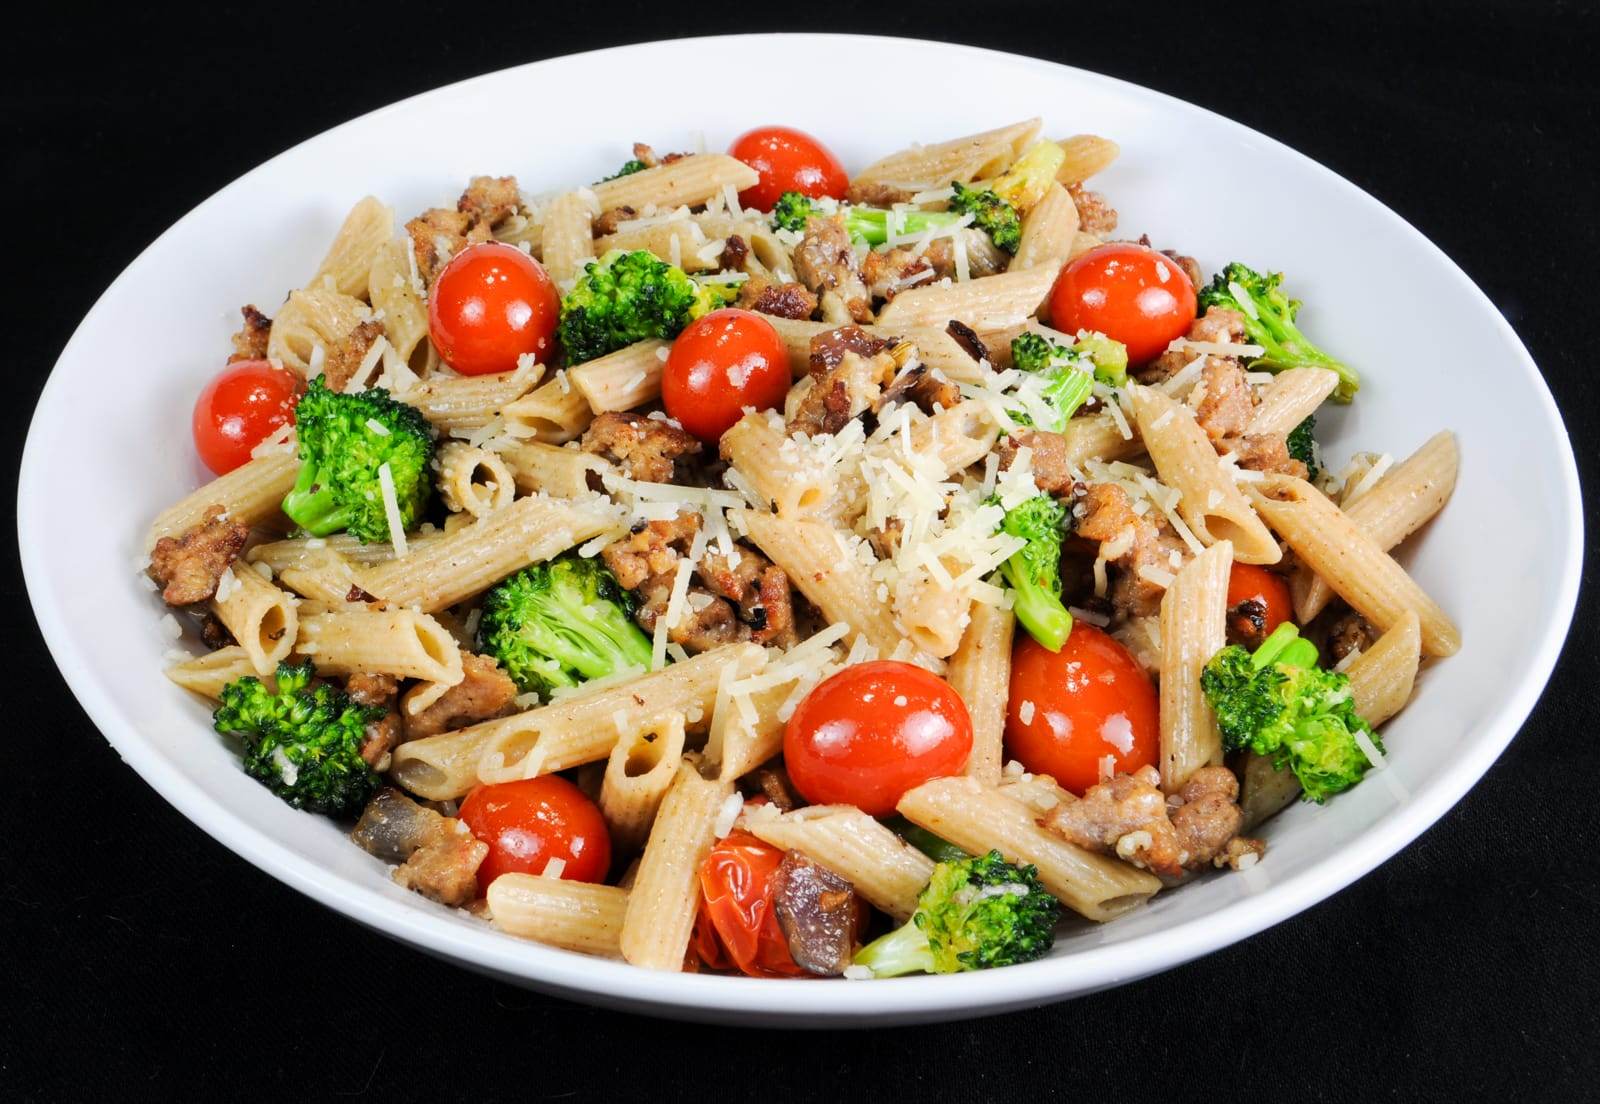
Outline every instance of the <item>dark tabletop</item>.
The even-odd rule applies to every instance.
[[[1600,1093],[1600,875],[1596,872],[1594,556],[1572,637],[1544,698],[1511,748],[1461,804],[1396,858],[1330,900],[1248,941],[1142,983],[1057,1006],[967,1023],[822,1036],[680,1025],[590,1009],[487,980],[386,941],[271,880],[190,825],[120,762],[72,700],[34,629],[10,541],[4,542],[7,664],[0,772],[14,809],[0,846],[0,1099],[218,1099],[230,1095],[509,1099],[683,1099],[875,1095],[882,1100],[1081,1099],[1595,1099]],[[917,3],[845,17],[823,14],[844,4],[744,8],[714,23],[681,14],[700,5],[611,2],[537,13],[533,4],[306,6],[211,4],[182,19],[133,4],[108,17],[66,4],[32,5],[4,27],[5,233],[11,281],[5,351],[14,398],[1,406],[15,459],[38,386],[85,310],[137,252],[194,204],[262,160],[339,122],[402,97],[497,68],[592,47],[721,30],[839,29],[949,39],[1047,57],[1110,73],[1208,107],[1283,140],[1378,196],[1445,249],[1501,308],[1535,355],[1563,408],[1587,486],[1600,486],[1595,322],[1600,13],[1589,3],[1315,3],[1195,3],[1162,15],[1160,5]],[[896,86],[887,74],[860,74],[866,104]]]

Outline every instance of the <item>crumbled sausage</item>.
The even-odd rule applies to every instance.
[[[799,320],[809,319],[818,306],[818,298],[801,284],[793,283],[772,284],[762,278],[752,277],[743,284],[738,294],[737,305],[745,309],[778,317]]]
[[[924,412],[931,415],[939,409],[949,409],[961,400],[960,390],[941,374],[921,363],[899,374],[883,392],[875,409],[881,409],[899,403],[912,403]]]
[[[751,628],[751,640],[768,646],[789,647],[796,642],[791,590],[787,574],[759,553],[741,545],[734,561],[717,553],[706,553],[698,567],[699,577],[709,592],[732,603],[738,609],[741,620]]]
[[[667,483],[674,478],[676,458],[701,452],[701,441],[671,422],[625,411],[612,411],[597,416],[582,436],[583,451],[600,455],[618,464],[630,478],[644,482]]]
[[[1207,308],[1206,313],[1191,323],[1186,337],[1189,341],[1222,344],[1243,344],[1245,317],[1237,311],[1213,305]],[[1143,382],[1154,383],[1171,377],[1189,365],[1199,354],[1181,348],[1164,352],[1137,375]],[[1228,358],[1208,357],[1208,363]]]
[[[443,693],[438,700],[416,714],[405,717],[404,723],[406,740],[423,738],[501,716],[511,707],[518,692],[516,685],[508,675],[500,669],[493,658],[463,651],[463,680]]]
[[[367,764],[375,769],[382,769],[383,760],[401,741],[403,727],[399,711],[391,707],[385,715],[376,722],[368,725],[360,749],[360,755]]]
[[[592,221],[592,234],[597,237],[616,233],[619,223],[636,218],[636,210],[632,206],[623,205],[618,207],[608,208]]]
[[[492,227],[516,212],[521,204],[517,181],[514,176],[497,177],[475,176],[469,182],[468,186],[458,201],[457,210],[466,215],[476,224]]]
[[[1238,466],[1246,469],[1284,474],[1298,478],[1306,478],[1308,472],[1305,464],[1289,455],[1286,436],[1280,432],[1226,437],[1217,443],[1217,448],[1224,453],[1233,452]]]
[[[823,375],[840,365],[847,353],[854,353],[862,357],[871,357],[891,346],[892,342],[869,333],[857,326],[847,325],[817,334],[811,338],[809,345],[809,373],[814,376]]]
[[[1188,277],[1196,291],[1200,290],[1204,284],[1203,275],[1198,262],[1192,257],[1177,252],[1173,250],[1161,250],[1162,254],[1174,262]]]
[[[681,645],[688,653],[695,654],[729,643],[751,639],[751,628],[740,621],[732,604],[715,596],[703,586],[691,584],[688,588],[682,616],[668,631],[668,641]],[[637,590],[643,600],[635,613],[635,621],[648,633],[653,633],[658,619],[666,613],[674,580],[671,574],[660,574],[647,579]]]
[[[359,705],[371,707],[386,707],[393,704],[399,688],[399,679],[389,674],[359,672],[347,676],[345,682],[345,690],[349,697]]]
[[[1131,529],[1131,540],[1121,554],[1107,559],[1117,570],[1110,592],[1113,607],[1121,614],[1130,617],[1148,616],[1157,612],[1165,589],[1143,576],[1140,569],[1147,567],[1171,574],[1177,569],[1172,554],[1178,553],[1180,562],[1187,549],[1163,516],[1137,515],[1122,487],[1110,483],[1089,485],[1073,508],[1078,536],[1103,543],[1120,541]]]
[[[742,271],[750,251],[749,246],[743,237],[737,234],[730,234],[725,238],[723,249],[719,257],[719,267],[724,270],[737,271]]]
[[[1009,470],[1014,463],[1019,449],[1026,448],[1030,450],[1030,464],[1035,484],[1045,493],[1060,494],[1072,488],[1074,479],[1068,459],[1067,442],[1062,435],[1045,430],[1023,429],[1002,438],[998,448],[1000,471]]]
[[[1118,224],[1118,212],[1108,204],[1100,193],[1082,188],[1078,183],[1067,186],[1078,212],[1080,229],[1084,232],[1104,238],[1114,232]]]
[[[1208,766],[1197,769],[1178,791],[1179,804],[1169,810],[1169,816],[1183,853],[1188,856],[1183,865],[1191,868],[1211,862],[1237,834],[1242,824],[1242,813],[1237,803],[1240,790],[1237,778],[1224,766]]]
[[[323,371],[325,385],[334,391],[341,392],[355,375],[372,347],[385,333],[381,322],[369,320],[360,323],[332,347],[326,358]]]
[[[838,322],[851,321],[863,322],[871,319],[871,299],[857,266],[853,245],[840,214],[830,218],[814,217],[809,220],[804,236],[794,252],[795,271],[800,281],[820,296],[823,320]]]
[[[1229,357],[1208,357],[1197,386],[1201,391],[1195,407],[1196,421],[1214,443],[1223,438],[1242,434],[1249,423],[1254,408],[1254,398],[1244,371],[1236,359]]]
[[[803,390],[787,422],[790,433],[803,432],[812,435],[837,433],[854,418],[878,409],[884,386],[894,378],[897,368],[893,357],[884,352],[867,359],[847,352],[839,365],[821,376],[813,375],[802,383]]]
[[[698,514],[681,513],[670,520],[658,520],[638,524],[629,535],[606,546],[601,553],[605,563],[625,589],[635,590],[651,577],[673,571],[681,553],[686,551],[700,524]]]
[[[150,557],[150,575],[163,586],[162,597],[169,605],[184,606],[208,600],[215,595],[220,579],[237,558],[249,536],[249,527],[241,523],[225,520],[225,509],[219,504],[208,507],[200,521],[177,537],[163,537],[155,544]]]
[[[383,861],[403,863],[391,874],[396,883],[454,908],[468,903],[477,897],[477,870],[488,853],[488,845],[474,838],[464,823],[424,807],[390,786],[381,788],[368,803],[352,834],[352,841]]]
[[[901,291],[907,288],[931,282],[939,278],[931,259],[926,255],[928,251],[897,247],[884,252],[872,251],[862,260],[860,276],[874,299],[891,300]]]
[[[265,359],[268,354],[268,341],[273,321],[252,305],[246,305],[241,310],[243,325],[231,338],[234,351],[228,358],[228,362]]]
[[[1340,616],[1331,623],[1328,636],[1328,650],[1335,664],[1353,653],[1366,651],[1377,641],[1380,635],[1374,626],[1360,614],[1352,610]]]
[[[462,211],[439,208],[432,208],[405,224],[406,231],[411,240],[418,271],[425,284],[431,285],[438,271],[450,256],[454,255],[467,245],[488,240],[491,236],[489,223],[473,221],[472,216]]]
[[[887,208],[897,203],[908,202],[915,193],[914,189],[909,189],[882,182],[864,181],[851,183],[847,190],[847,200],[853,204]]]

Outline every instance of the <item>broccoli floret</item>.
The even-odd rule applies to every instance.
[[[949,202],[949,209],[955,212],[973,215],[973,225],[988,234],[998,248],[1013,255],[1020,245],[1021,219],[1016,208],[992,190],[972,188],[955,181],[952,185],[953,194]]]
[[[1314,437],[1315,415],[1309,415],[1287,435],[1286,443],[1289,456],[1304,463],[1308,472],[1308,478],[1314,480],[1320,472],[1317,444]]]
[[[1008,410],[1008,415],[1020,424],[1033,425],[1055,432],[1062,432],[1073,415],[1089,398],[1099,373],[1085,347],[1078,345],[1062,346],[1035,332],[1026,331],[1013,340],[1011,350],[1014,367],[1030,375],[1044,377],[1045,383],[1037,393],[1049,408],[1048,413],[1041,411],[1037,403],[1029,404],[1028,409]],[[1110,342],[1120,348],[1121,343]]]
[[[1011,347],[1013,366],[1022,371],[1039,373],[1051,371],[1063,365],[1083,366],[1092,365],[1094,378],[1114,388],[1126,382],[1128,358],[1125,345],[1101,333],[1089,331],[1080,332],[1071,346],[1063,346],[1035,331],[1025,331],[1013,340]]]
[[[557,332],[569,364],[582,363],[644,339],[673,339],[689,322],[733,301],[738,289],[733,285],[701,285],[680,269],[643,250],[629,251],[613,250],[586,265],[585,273],[562,300]]]
[[[875,977],[891,977],[915,972],[950,973],[1025,963],[1043,957],[1053,945],[1055,925],[1061,913],[1058,903],[1041,887],[1035,867],[1008,864],[997,850],[984,855],[937,863],[908,923],[861,949],[854,957],[853,964],[871,969]]]
[[[426,505],[432,489],[431,464],[434,453],[434,429],[417,408],[394,400],[385,389],[375,388],[354,394],[335,393],[317,376],[296,404],[295,417],[301,467],[295,484],[282,503],[282,511],[307,533],[320,537],[345,530],[364,543],[387,541],[391,537],[383,487],[383,469],[387,469],[404,530],[412,527]]]
[[[1308,799],[1319,802],[1357,783],[1372,765],[1357,736],[1361,733],[1381,755],[1382,742],[1370,725],[1356,713],[1347,675],[1317,667],[1317,652],[1292,623],[1283,623],[1252,653],[1236,645],[1223,648],[1208,663],[1201,675],[1201,687],[1217,719],[1225,747],[1231,751],[1246,749],[1271,758],[1275,769],[1292,769]]]
[[[1214,305],[1237,311],[1243,315],[1246,340],[1263,348],[1265,353],[1251,362],[1251,366],[1274,372],[1301,367],[1319,367],[1336,371],[1340,382],[1331,396],[1336,402],[1349,403],[1358,390],[1360,381],[1355,370],[1337,360],[1310,342],[1296,326],[1294,320],[1302,302],[1287,297],[1279,288],[1284,276],[1278,272],[1264,276],[1235,261],[1218,273],[1198,297],[1198,309],[1202,312]]]
[[[297,665],[280,663],[276,672],[276,691],[270,690],[256,675],[242,677],[224,686],[213,719],[217,733],[242,737],[244,744],[243,769],[295,808],[337,816],[355,814],[379,787],[379,777],[360,755],[367,726],[383,718],[384,709],[357,705],[340,689],[325,683],[312,686],[313,667],[307,660]]]
[[[604,177],[595,183],[602,183],[634,174],[649,167],[642,161],[635,158],[625,162],[616,173]]]
[[[928,211],[915,209],[891,210],[860,205],[839,205],[833,209],[842,214],[846,231],[854,241],[870,246],[880,246],[888,241],[891,225],[896,235],[918,234],[929,229],[951,226],[970,211],[974,216],[972,225],[987,233],[1000,249],[1014,254],[1020,241],[1020,219],[1015,209],[988,190],[971,189],[955,182],[949,211]],[[783,192],[769,217],[774,228],[802,233],[810,217],[831,212],[800,192]]]
[[[651,642],[632,619],[633,598],[600,561],[568,553],[552,561],[523,569],[493,587],[484,598],[478,632],[480,651],[493,656],[520,688],[547,697],[553,689],[571,687],[630,667],[644,669],[651,663]]]
[[[1041,200],[1054,182],[1066,158],[1066,152],[1059,144],[1043,139],[1027,149],[1008,170],[992,182],[992,192],[1020,213],[1026,213]]]
[[[936,862],[953,862],[963,860],[971,857],[967,852],[932,832],[915,824],[901,816],[896,815],[886,819],[883,823],[904,840]]]
[[[1038,642],[1053,653],[1059,651],[1071,630],[1073,619],[1061,600],[1060,558],[1064,531],[1068,522],[1067,508],[1051,495],[1037,495],[1007,510],[999,531],[1024,539],[1027,543],[1005,561],[1000,571],[1015,594],[1013,609],[1017,619]]]
[[[819,212],[814,201],[803,193],[795,191],[787,191],[782,194],[774,205],[770,215],[770,222],[773,228],[803,233],[808,219]]]

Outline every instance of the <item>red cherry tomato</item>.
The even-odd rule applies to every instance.
[[[1030,772],[1050,775],[1065,788],[1079,795],[1102,779],[1103,773],[1127,773],[1156,763],[1159,751],[1158,696],[1153,684],[1127,649],[1103,631],[1077,621],[1060,651],[1053,654],[1029,637],[1022,636],[1013,654],[1005,740],[1007,752]],[[1112,771],[1102,772],[1102,763],[1110,755]]]
[[[750,130],[736,139],[730,147],[729,154],[757,171],[761,176],[757,184],[739,193],[739,201],[742,206],[768,212],[785,191],[798,191],[812,198],[829,197],[843,199],[848,183],[848,177],[840,160],[817,139],[799,130],[780,126],[767,126]]]
[[[1253,630],[1250,635],[1264,637],[1293,616],[1292,601],[1288,586],[1282,577],[1262,567],[1235,562],[1231,569],[1226,601],[1230,611],[1245,601],[1253,600],[1261,604],[1264,618],[1258,635]]]
[[[716,442],[740,417],[745,406],[766,409],[782,406],[792,381],[786,347],[772,325],[759,314],[738,308],[723,308],[707,314],[684,329],[672,344],[662,377],[662,397],[666,412],[688,431],[706,442]]]
[[[501,874],[512,872],[542,874],[552,859],[564,860],[562,879],[586,882],[602,882],[610,867],[611,845],[605,822],[597,806],[572,783],[556,775],[474,787],[462,802],[458,815],[477,839],[489,845],[490,851],[477,872],[480,894]]]
[[[890,815],[905,792],[930,779],[961,773],[974,742],[970,718],[960,696],[943,680],[916,665],[895,661],[876,661],[851,666],[823,681],[809,693],[788,721],[784,742],[785,763],[793,785],[811,802],[819,804],[850,803],[873,816]]]
[[[1184,336],[1196,316],[1197,294],[1185,270],[1157,251],[1134,243],[1113,243],[1093,249],[1064,266],[1050,294],[1050,321],[1054,328],[1071,334],[1081,330],[1099,331],[1127,346],[1130,365],[1140,366],[1158,357],[1172,340]]]
[[[540,264],[517,248],[496,241],[471,245],[451,259],[437,277],[429,295],[429,334],[445,363],[462,375],[481,375],[515,370],[519,357],[530,352],[538,362],[551,360],[560,302],[554,285]]]
[[[744,832],[736,831],[716,843],[698,872],[703,899],[694,944],[701,961],[713,968],[727,968],[729,963],[747,975],[761,977],[803,977],[807,972],[794,962],[775,912],[772,876],[784,858],[784,851]]]
[[[222,475],[244,464],[257,444],[294,420],[294,410],[301,388],[297,375],[263,360],[234,361],[200,392],[193,411],[192,426],[196,448],[203,462],[216,474]]]

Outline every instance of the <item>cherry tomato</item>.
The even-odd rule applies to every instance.
[[[1232,566],[1226,599],[1230,612],[1242,603],[1253,600],[1260,603],[1263,620],[1259,627],[1251,623],[1249,637],[1263,639],[1281,624],[1291,619],[1293,611],[1289,588],[1282,577],[1262,567],[1235,562]]]
[[[1159,749],[1158,696],[1154,686],[1127,649],[1103,631],[1077,621],[1060,651],[1053,654],[1029,637],[1022,636],[1013,653],[1005,742],[1009,757],[1017,759],[1030,772],[1052,775],[1061,786],[1079,795],[1102,779],[1103,773],[1127,773],[1156,763]],[[1102,772],[1102,762],[1110,756],[1112,771]]]
[[[707,442],[714,442],[740,418],[744,407],[767,409],[782,406],[792,381],[786,347],[772,325],[759,314],[738,308],[723,308],[707,314],[684,329],[672,344],[662,377],[662,397],[666,412],[689,432]]]
[[[464,797],[458,815],[477,839],[489,845],[490,851],[477,872],[480,894],[501,874],[512,872],[542,874],[552,859],[564,859],[563,879],[586,882],[602,882],[610,866],[611,842],[599,807],[570,782],[560,776],[548,775],[530,779],[476,786]]]
[[[1071,334],[1083,329],[1101,332],[1126,345],[1130,364],[1138,367],[1158,357],[1172,340],[1184,336],[1196,316],[1197,293],[1184,269],[1155,250],[1132,243],[1113,243],[1094,248],[1063,267],[1050,296],[1050,319],[1052,327]]]
[[[729,155],[758,171],[760,178],[757,184],[738,194],[741,206],[769,212],[784,192],[796,190],[812,198],[829,197],[843,199],[848,183],[848,177],[840,160],[817,139],[799,130],[780,126],[757,127],[738,137],[729,148]]]
[[[906,791],[930,779],[961,773],[974,742],[970,718],[960,696],[943,680],[916,665],[896,661],[876,661],[851,666],[823,681],[809,693],[788,721],[784,742],[785,763],[791,780],[802,795],[815,804],[851,803],[874,817],[891,814]]]
[[[539,263],[515,247],[497,241],[471,245],[451,259],[437,277],[429,295],[429,334],[445,363],[462,375],[481,375],[515,370],[520,355],[531,353],[538,362],[551,360],[560,302],[555,286]]]
[[[697,931],[696,948],[706,966],[725,968],[727,963],[716,953],[719,949],[730,963],[747,975],[762,977],[793,977],[807,974],[793,959],[775,911],[772,876],[784,858],[784,851],[742,831],[735,831],[716,843],[698,872],[703,901],[700,917],[710,931]]]
[[[222,475],[244,464],[257,444],[294,420],[294,409],[301,387],[297,375],[263,360],[234,361],[200,392],[193,411],[192,426],[196,448],[203,462],[216,474]]]

